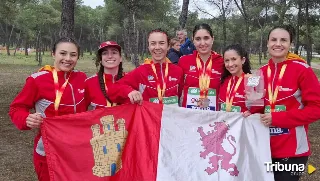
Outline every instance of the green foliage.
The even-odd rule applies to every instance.
[[[75,39],[81,42],[81,47],[87,51],[95,49],[101,41],[110,40],[115,40],[121,43],[122,47],[129,36],[128,31],[133,29],[133,27],[128,27],[129,18],[128,16],[131,10],[135,10],[135,27],[139,34],[139,50],[142,46],[146,46],[143,42],[146,34],[151,30],[157,28],[166,29],[170,37],[175,36],[175,32],[179,26],[178,18],[180,14],[181,10],[177,0],[105,0],[105,6],[101,6],[94,8],[83,5],[82,0],[76,0],[75,13]],[[61,18],[61,0],[0,0],[0,39],[0,44],[4,44],[12,29],[11,44],[14,48],[19,38],[29,42],[33,48],[36,41],[37,34],[41,29],[41,41],[48,47],[58,36]],[[320,28],[319,1],[313,0],[304,1],[298,0],[286,0],[284,5],[284,1],[266,0],[242,0],[249,20],[249,33],[248,38],[250,46],[246,48],[256,52],[260,44],[261,32],[262,34],[263,49],[266,49],[266,41],[267,34],[271,27],[283,20],[284,23],[289,23],[295,27],[297,24],[297,5],[302,2],[302,14],[301,12],[302,25],[300,28],[300,41],[303,46],[307,43],[306,30],[305,3],[309,3],[310,9],[310,17],[308,18],[311,28],[313,42],[313,48],[315,52],[320,52]],[[245,19],[232,0],[233,4],[226,10],[231,13],[227,15],[226,28],[226,44],[239,43],[243,44],[246,40],[246,26]],[[216,17],[206,18],[202,18],[201,14],[196,11],[189,11],[186,26],[188,33],[188,37],[192,38],[192,31],[195,25],[201,23],[207,23],[211,25],[215,40],[213,49],[219,52],[223,49],[223,35],[222,18],[221,13],[217,13]],[[205,4],[211,11],[219,11],[213,2],[220,3],[222,1],[214,0]],[[240,0],[236,1],[241,5]],[[265,11],[267,9],[267,18]]]

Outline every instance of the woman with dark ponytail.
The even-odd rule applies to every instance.
[[[224,61],[224,69],[221,78],[221,84],[219,94],[219,102],[221,111],[234,112],[242,112],[245,117],[251,115],[250,110],[246,107],[245,100],[245,95],[244,78],[246,74],[251,74],[251,69],[250,62],[248,57],[248,53],[246,51],[242,46],[238,44],[233,44],[235,45],[230,45],[226,47],[223,53]]]
[[[113,83],[118,80],[122,78],[124,73],[123,73],[121,53],[121,48],[116,42],[112,41],[102,42],[99,48],[96,57],[96,65],[100,66],[99,70],[97,74],[92,76],[85,81],[85,99],[88,106],[90,105],[93,109],[108,107],[116,106],[116,103],[112,102],[109,98],[108,90]]]

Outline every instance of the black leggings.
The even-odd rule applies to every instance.
[[[299,181],[300,176],[305,172],[296,172],[278,171],[274,171],[274,177],[275,181]],[[305,156],[303,157],[299,157],[281,158],[273,158],[272,160],[273,164],[277,164],[274,162],[279,162],[279,164],[303,164],[305,165],[305,169],[307,168],[306,165],[308,158],[309,157]]]

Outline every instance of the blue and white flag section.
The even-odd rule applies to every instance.
[[[271,162],[270,143],[269,129],[260,123],[260,119],[259,115],[252,115],[245,119],[240,113],[231,113],[197,110],[193,110],[168,106],[164,106],[162,114],[159,149],[157,173],[157,181],[207,181],[211,180],[220,181],[258,181],[274,181],[273,173],[267,171],[266,162]]]

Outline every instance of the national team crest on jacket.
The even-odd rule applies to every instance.
[[[100,133],[100,126],[97,124],[91,126],[92,131],[93,133],[93,137],[90,141],[93,151],[95,163],[94,167],[92,169],[94,175],[99,177],[103,177],[115,175],[122,167],[122,161],[121,159],[122,153],[126,139],[128,133],[125,128],[125,119],[117,119],[118,130],[115,129],[114,122],[114,118],[112,115],[108,115],[101,118],[100,120],[102,124],[103,128],[103,134]]]
[[[148,75],[148,81],[153,81],[154,79],[155,78],[151,75]]]
[[[191,65],[189,70],[190,72],[194,72],[196,70],[196,66]]]
[[[228,130],[229,130],[229,126],[224,122],[215,122],[214,125],[209,124],[211,125],[208,126],[213,127],[213,131],[208,131],[207,134],[203,131],[203,127],[198,127],[198,128],[197,132],[200,133],[201,138],[200,139],[205,150],[200,152],[200,157],[206,159],[207,156],[211,153],[215,154],[209,158],[209,164],[211,164],[211,167],[208,167],[204,170],[210,175],[218,171],[219,166],[219,162],[221,159],[221,162],[220,167],[224,170],[228,172],[231,176],[238,176],[239,172],[237,167],[234,163],[230,163],[232,158],[236,153],[235,140],[234,136],[230,135],[227,136]],[[228,141],[233,148],[233,153],[228,152],[223,148],[222,144],[225,139]]]

